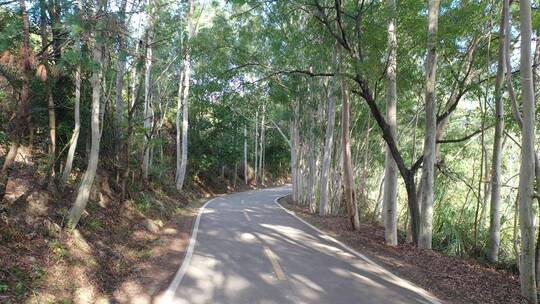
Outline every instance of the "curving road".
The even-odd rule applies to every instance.
[[[198,221],[195,225],[191,243],[183,264],[169,288],[164,301],[168,303],[212,304],[277,303],[438,303],[436,299],[423,290],[389,273],[358,253],[309,226],[276,204],[275,199],[291,192],[289,187],[276,188],[232,194],[211,200],[200,212]]]

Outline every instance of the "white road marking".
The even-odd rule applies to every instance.
[[[219,198],[219,196],[208,201],[200,208],[196,218],[195,222],[187,250],[184,258],[182,263],[173,280],[168,287],[164,294],[158,302],[164,304],[171,303],[173,299],[174,294],[176,290],[180,284],[187,270],[191,260],[196,242],[197,235],[201,216],[208,204],[215,200]]]
[[[437,298],[433,296],[423,289],[406,280],[399,277],[389,271],[376,263],[364,255],[358,252],[347,245],[332,237],[304,220],[291,211],[282,206],[278,201],[280,199],[288,195],[283,195],[275,198],[274,203],[286,212],[309,227],[315,231],[320,234],[321,237],[337,244],[348,251],[369,264],[379,269],[383,273],[398,283],[403,287],[412,291],[416,293],[425,299],[429,302],[433,304],[442,304]]]
[[[245,217],[248,222],[251,222],[251,219],[246,211],[244,209],[243,213]]]
[[[276,255],[274,254],[268,246],[264,246],[264,252],[269,260],[275,273],[278,280],[282,281],[286,280],[286,277],[284,272],[280,265]]]

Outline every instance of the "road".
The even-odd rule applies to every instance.
[[[289,186],[269,189],[238,193],[217,198],[209,202],[199,215],[199,222],[195,224],[190,246],[193,251],[188,250],[183,264],[169,288],[166,298],[168,303],[212,304],[275,303],[438,303],[427,292],[391,274],[345,246],[307,225],[275,203],[276,199],[290,192]]]

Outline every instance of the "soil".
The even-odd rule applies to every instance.
[[[193,219],[201,205],[213,196],[229,192],[255,189],[249,185],[235,189],[225,180],[197,180],[187,186],[181,195],[176,190],[153,184],[147,185],[144,190],[133,191],[131,199],[121,201],[107,172],[100,172],[94,185],[90,200],[76,230],[70,231],[63,228],[64,219],[75,195],[75,183],[68,184],[63,192],[53,185],[44,190],[40,185],[43,177],[37,175],[34,164],[18,162],[8,183],[6,199],[0,203],[0,303],[152,303],[168,285],[181,264],[191,231]]]
[[[348,227],[346,218],[342,216],[321,217],[315,214],[311,214],[307,208],[292,203],[291,195],[279,200],[283,206],[313,225],[372,259],[378,264],[397,275],[429,291],[445,303],[461,303],[465,304],[474,303],[528,303],[520,294],[519,275],[514,273],[497,269],[492,265],[475,260],[468,260],[457,257],[447,256],[435,251],[421,250],[407,244],[401,244],[397,246],[387,246],[384,242],[384,227],[368,224],[362,224],[359,231],[351,231]]]

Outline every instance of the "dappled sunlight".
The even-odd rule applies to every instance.
[[[204,212],[201,216],[199,231],[192,260],[183,279],[174,294],[175,303],[349,303],[353,303],[359,299],[369,299],[381,303],[392,299],[392,303],[430,303],[411,286],[374,265],[358,257],[347,249],[308,227],[274,204],[274,199],[289,190],[285,187],[250,193],[242,193],[231,195],[226,199],[218,198],[206,207],[213,212]]]

